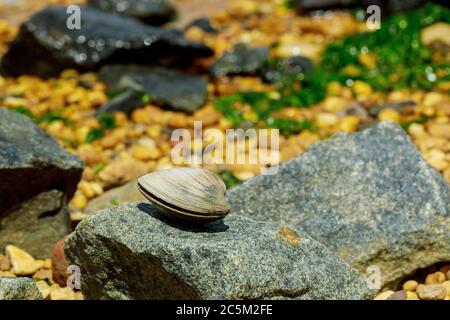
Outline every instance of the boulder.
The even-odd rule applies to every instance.
[[[80,14],[81,20],[80,29],[75,25],[69,29],[67,25],[69,17],[66,7],[48,7],[34,15],[22,25],[17,36],[11,44],[8,51],[4,56],[1,62],[2,71],[7,75],[16,76],[23,74],[29,74],[44,77],[56,76],[63,70],[69,68],[77,69],[83,72],[97,69],[102,65],[109,63],[130,63],[163,65],[188,63],[195,58],[209,56],[213,54],[211,49],[200,43],[190,41],[184,38],[182,32],[172,29],[164,29],[146,25],[132,18],[102,11],[88,7],[81,7]]]
[[[0,300],[42,300],[42,296],[38,289],[36,285],[31,278],[18,278],[6,277],[0,276]]]
[[[447,260],[450,256],[450,194],[448,185],[440,174],[424,160],[403,129],[394,123],[383,122],[372,128],[356,133],[341,133],[323,142],[316,143],[307,151],[290,161],[280,166],[276,176],[262,175],[249,180],[229,191],[227,196],[235,213],[260,221],[284,222],[304,231],[329,248],[362,273],[370,266],[379,266],[381,273],[381,281],[384,286],[394,286],[402,279],[417,270]]]
[[[99,78],[106,83],[108,90],[113,92],[127,90],[133,90],[148,95],[151,102],[158,105],[180,111],[191,113],[200,107],[205,103],[207,95],[207,82],[199,76],[186,74],[178,71],[157,67],[146,67],[134,65],[110,65],[102,68],[99,73]],[[129,105],[126,105],[124,112],[128,111]]]
[[[8,212],[19,208],[22,203],[44,192],[55,190],[61,191],[67,199],[72,197],[76,189],[82,173],[83,167],[82,161],[62,148],[50,135],[41,129],[27,117],[0,107],[0,220],[4,218]]]
[[[223,221],[197,225],[182,224],[169,220],[150,204],[132,202],[100,211],[84,219],[65,242],[65,252],[69,264],[79,265],[81,272],[81,289],[86,299],[369,299],[374,295],[367,280],[323,246],[303,233],[294,231],[286,225],[256,222],[232,213]]]
[[[128,16],[138,19],[145,23],[153,25],[161,25],[172,20],[175,16],[176,12],[175,9],[169,1],[165,0],[88,0],[87,4],[90,6],[104,11],[111,12]]]

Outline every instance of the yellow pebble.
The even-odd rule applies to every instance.
[[[389,290],[386,291],[381,293],[377,295],[374,299],[375,300],[385,300],[391,296],[394,292],[395,291]]]
[[[357,95],[370,95],[372,92],[372,87],[368,84],[362,81],[358,80],[356,80],[353,86],[354,93]]]
[[[339,130],[345,132],[352,132],[357,130],[359,125],[359,119],[353,116],[345,116],[340,120],[339,125]]]
[[[417,293],[416,293],[412,291],[408,291],[406,292],[407,298],[407,300],[419,300]]]
[[[408,127],[408,132],[411,136],[415,138],[422,137],[426,135],[426,132],[424,127],[422,124],[414,123]]]
[[[149,126],[146,130],[146,132],[150,137],[155,139],[160,137],[161,135],[162,127],[158,124],[157,124]]]
[[[157,148],[151,148],[141,145],[136,145],[132,147],[131,151],[131,155],[135,158],[139,160],[145,161],[150,160],[155,160],[161,157],[161,151]]]
[[[431,274],[430,274],[426,277],[425,284],[436,284],[443,283],[446,279],[445,273],[439,271]]]
[[[423,101],[424,106],[428,107],[432,107],[439,103],[439,102],[443,101],[443,97],[440,93],[434,92],[430,92],[426,94]]]
[[[324,109],[329,112],[334,112],[332,113],[338,112],[345,108],[348,104],[348,102],[344,99],[340,97],[332,97],[334,96],[326,98],[323,104]]]
[[[327,95],[330,96],[335,95],[339,95],[342,91],[343,87],[340,83],[336,81],[331,81],[327,86]]]
[[[417,289],[418,283],[417,281],[413,280],[409,280],[405,282],[402,287],[404,291],[405,290],[410,291],[415,291]]]
[[[73,199],[71,200],[71,204],[76,207],[76,208],[81,209],[85,208],[87,204],[87,200],[85,196],[82,194],[77,194],[79,195],[75,195]]]
[[[79,189],[84,195],[86,197],[89,199],[94,197],[96,194],[95,190],[94,190],[89,182],[85,181],[82,180],[79,184],[78,187]]]
[[[387,109],[383,109],[378,115],[378,119],[381,121],[392,121],[398,123],[400,122],[400,116],[399,112],[391,108],[385,108]]]
[[[316,124],[318,128],[326,128],[335,125],[337,122],[338,121],[336,115],[331,113],[318,113],[316,116]]]
[[[446,280],[448,281],[444,281],[442,284],[445,288],[447,292],[447,296],[450,296],[450,280]]]

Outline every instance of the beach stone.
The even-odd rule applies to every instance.
[[[227,75],[258,75],[259,73],[265,65],[269,57],[269,52],[267,48],[263,47],[250,47],[246,45],[240,44],[233,48],[233,50],[225,52],[218,60],[213,63],[210,70],[211,75],[215,77],[219,77]]]
[[[18,208],[23,201],[30,199],[43,192],[54,190],[59,190],[63,192],[66,198],[71,198],[75,191],[83,170],[83,164],[81,160],[65,150],[47,133],[25,116],[0,107],[0,211],[2,219],[7,212]]]
[[[65,242],[65,252],[69,264],[79,265],[81,274],[81,290],[86,299],[371,299],[374,294],[367,279],[363,277],[323,246],[303,233],[295,231],[285,225],[256,222],[232,213],[223,220],[207,224],[193,225],[180,224],[167,218],[151,204],[132,202],[100,211],[85,218]]]
[[[285,222],[300,230],[304,231],[329,248],[362,273],[366,273],[367,268],[374,265],[380,268],[382,285],[396,287],[400,281],[415,271],[447,260],[450,255],[450,193],[448,184],[439,173],[424,160],[403,129],[391,122],[382,122],[374,127],[357,133],[340,133],[325,141],[316,143],[305,152],[292,160],[281,165],[275,175],[261,175],[246,181],[241,185],[228,191],[227,197],[234,212],[259,221]]]
[[[142,98],[142,93],[138,91],[132,90],[125,90],[125,91],[111,98],[108,102],[103,105],[96,111],[96,115],[99,116],[106,113],[122,112],[130,116],[133,111],[144,106],[145,104]]]
[[[446,287],[441,284],[428,284],[426,285],[419,285],[417,289],[417,293],[420,299],[423,300],[444,300],[447,294]]]
[[[68,236],[67,235],[62,238],[54,245],[51,255],[52,268],[53,274],[52,272],[53,280],[57,283],[62,286],[66,286],[67,281],[69,274],[67,273],[68,265],[64,252],[64,244]]]
[[[199,76],[190,75],[174,70],[157,67],[145,67],[134,65],[110,65],[100,69],[99,78],[106,84],[109,91],[133,90],[148,95],[151,102],[162,107],[167,107],[179,111],[191,113],[200,107],[205,104],[207,93],[207,82]],[[129,112],[130,105],[123,105],[127,108],[122,112]]]
[[[58,190],[52,190],[40,194],[22,203],[19,208],[15,209],[2,219],[0,219],[0,249],[3,250],[7,245],[12,244],[25,250],[34,257],[39,258],[44,258],[48,257],[52,249],[52,245],[64,235],[68,234],[71,230],[70,225],[69,214],[65,207],[65,197],[64,193]]]
[[[161,25],[173,19],[176,13],[175,9],[168,0],[89,0],[87,4],[98,9],[128,16],[138,19],[145,23],[153,25]]]
[[[4,74],[11,76],[30,74],[46,78],[56,76],[65,69],[72,68],[83,72],[96,70],[104,64],[123,63],[130,63],[160,65],[187,65],[194,59],[213,55],[213,51],[203,44],[187,40],[181,31],[173,29],[165,29],[144,24],[132,18],[102,11],[91,7],[80,7],[80,28],[75,27],[68,29],[67,25],[69,18],[66,7],[58,6],[49,6],[34,15],[20,27],[18,34],[9,47],[8,51],[1,60],[1,67]]]
[[[5,250],[8,257],[11,262],[11,272],[16,275],[23,276],[28,276],[34,274],[42,265],[36,260],[28,253],[23,250],[12,245],[8,245]]]
[[[32,279],[23,277],[17,278],[13,278],[0,276],[0,300],[42,300],[42,296],[36,285]]]

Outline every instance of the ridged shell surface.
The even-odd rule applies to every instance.
[[[178,218],[190,220],[214,220],[222,218],[230,211],[230,207],[225,200],[225,194],[226,188],[224,183],[220,177],[212,171],[196,168],[174,168],[151,173],[138,179],[138,188],[148,200],[161,209],[167,214]]]

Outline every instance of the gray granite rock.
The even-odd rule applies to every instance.
[[[207,94],[207,82],[199,76],[191,75],[174,70],[157,67],[146,67],[135,65],[109,65],[102,68],[99,73],[100,79],[107,84],[108,90],[113,92],[127,90],[133,90],[148,95],[150,100],[156,105],[190,113],[193,112],[205,103]],[[123,111],[128,111],[129,106],[125,104],[122,106],[128,108]]]
[[[0,217],[4,216],[8,211],[16,209],[21,203],[43,192],[54,190],[61,190],[68,199],[74,194],[82,173],[83,167],[82,161],[62,148],[51,136],[41,129],[27,117],[0,107]]]
[[[450,194],[448,185],[439,173],[426,162],[401,128],[393,123],[381,123],[376,127],[352,134],[338,134],[328,140],[314,144],[309,150],[281,166],[275,176],[258,176],[229,191],[228,198],[235,212],[256,220],[265,221],[285,222],[304,231],[328,247],[361,272],[365,272],[368,266],[375,265],[380,266],[383,285],[393,285],[416,270],[443,261],[448,261],[450,256]]]
[[[73,22],[72,14],[68,14],[66,7],[51,6],[39,11],[21,26],[17,36],[9,47],[8,52],[2,57],[1,64],[2,73],[12,76],[27,74],[48,77],[57,76],[63,69],[72,68],[85,72],[96,70],[102,65],[114,63],[130,63],[160,65],[189,64],[194,59],[213,55],[213,51],[203,44],[187,40],[180,31],[173,29],[165,29],[144,24],[137,20],[126,16],[110,13],[89,7],[80,7],[80,27],[75,25],[69,29],[68,22]]]
[[[40,194],[29,200],[24,201],[19,208],[11,212],[0,220],[0,251],[3,251],[7,245],[12,244],[28,252],[34,257],[43,259],[49,257],[53,246],[61,237],[71,232],[69,216],[65,206],[65,197],[63,192],[56,190],[52,190]]]
[[[168,0],[88,0],[87,5],[106,11],[129,16],[135,18],[152,25],[161,25],[173,19],[176,13],[175,9]]]
[[[149,204],[134,202],[104,210],[89,216],[81,222],[65,243],[65,252],[70,264],[78,265],[81,269],[81,289],[87,299],[314,299],[370,299],[373,295],[366,279],[323,246],[305,234],[297,232],[284,225],[255,222],[232,213],[223,221],[202,225],[180,225],[164,217],[156,208]]]
[[[37,287],[31,278],[16,278],[0,276],[0,300],[42,300],[42,296]]]

